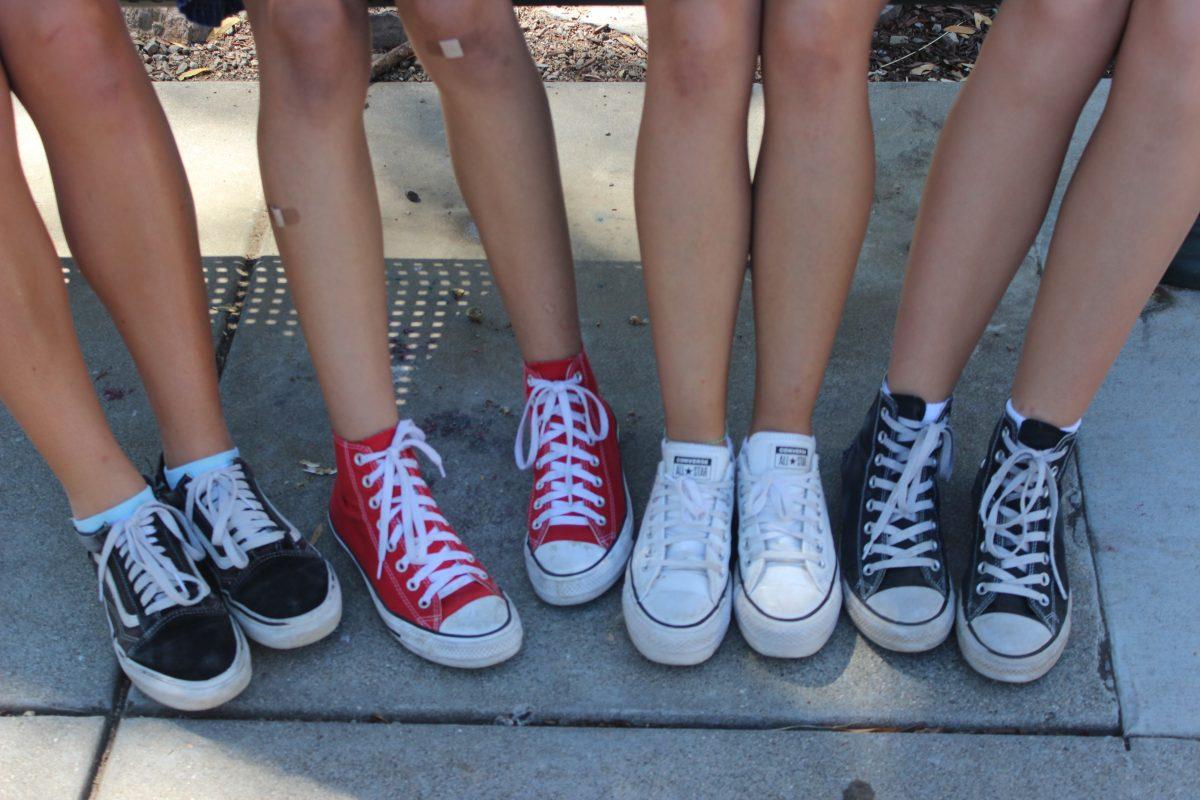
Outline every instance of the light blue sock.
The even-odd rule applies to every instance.
[[[71,519],[75,529],[81,534],[87,535],[96,533],[106,526],[128,519],[142,504],[156,499],[149,485],[143,490],[126,500],[104,511],[84,519]]]
[[[236,447],[232,449],[184,464],[178,467],[165,469],[164,475],[169,487],[174,490],[184,477],[195,478],[208,471],[230,465],[239,455],[239,451]]]

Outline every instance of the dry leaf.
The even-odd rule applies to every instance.
[[[211,30],[206,38],[206,42],[215,42],[228,34],[236,28],[241,21],[238,15],[232,15],[225,18],[218,26]]]
[[[966,25],[952,25],[945,28],[945,31],[961,35],[972,35],[976,33],[976,29]]]
[[[178,81],[184,81],[206,73],[214,72],[210,67],[199,67],[194,69],[188,70],[178,76]]]
[[[302,459],[299,462],[304,472],[315,475],[326,476],[335,475],[337,471],[336,468],[321,465],[316,462]]]
[[[985,25],[991,26],[994,21],[982,13],[977,11],[974,14],[974,20],[976,27],[981,29]]]
[[[922,76],[930,74],[936,67],[935,63],[926,62],[913,67],[910,71],[910,75]]]

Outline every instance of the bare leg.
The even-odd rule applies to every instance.
[[[121,450],[107,425],[76,339],[59,261],[25,182],[18,156],[12,105],[5,70],[0,67],[0,184],[7,188],[0,195],[0,398],[39,450],[66,491],[75,517],[86,517],[113,506],[139,492],[145,485],[138,472]]]
[[[871,36],[882,5],[881,0],[766,0],[763,30],[764,87],[766,103],[766,125],[755,181],[752,276],[757,344],[755,406],[752,429],[811,433],[812,414],[866,230],[874,186],[874,147],[864,71]]]
[[[1107,107],[1083,156],[1063,202],[1017,374],[1012,398],[1019,412],[1062,426],[1080,419],[1098,389],[1154,287],[1200,211],[1200,65],[1193,34],[1200,29],[1200,7],[1191,0],[1134,0]]]
[[[896,328],[888,380],[893,390],[937,402],[949,396],[986,325],[1042,224],[1080,111],[1114,53],[1127,13],[1129,0],[1009,0],[999,15],[971,78],[963,88],[941,136],[930,171],[913,240]]]
[[[552,125],[546,96],[508,0],[401,0],[397,4],[405,26],[425,68],[439,87],[449,144],[458,183],[475,220],[524,359],[533,362],[573,357],[581,348],[571,250]],[[438,43],[456,39],[463,56],[448,58]]]
[[[751,206],[747,143],[747,118],[753,73],[759,51],[761,6],[760,0],[647,0],[647,10],[652,40],[644,110],[638,144],[635,191],[638,228],[668,436],[678,440],[703,442],[719,440],[725,433],[727,383],[733,327],[749,249]]]
[[[76,0],[47,0],[39,4],[0,4],[0,44],[14,89],[36,123],[46,147],[68,242],[78,265],[114,319],[135,360],[160,427],[167,463],[176,465],[231,448],[220,405],[211,330],[191,196],[175,144],[161,108],[133,48],[117,5]]]
[[[348,440],[361,439],[394,425],[398,419],[388,345],[387,307],[380,211],[362,117],[368,79],[369,53],[366,11],[361,0],[252,0],[247,3],[261,65],[259,149],[267,203],[280,209],[284,225],[273,219],[275,235],[335,433]]]

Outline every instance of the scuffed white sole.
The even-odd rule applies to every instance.
[[[842,591],[840,579],[835,575],[831,589],[818,609],[802,619],[782,620],[769,616],[756,607],[746,595],[740,580],[735,576],[734,611],[741,634],[752,649],[764,656],[782,658],[801,658],[813,655],[823,647],[835,630],[842,604]]]
[[[910,653],[924,652],[936,648],[948,637],[954,622],[956,602],[954,588],[950,586],[945,606],[937,616],[926,622],[918,624],[899,624],[881,617],[860,601],[843,579],[844,600],[849,615],[860,633],[880,647],[897,652]]]
[[[724,638],[730,624],[732,608],[732,581],[728,582],[717,607],[702,621],[694,625],[683,627],[664,625],[648,615],[637,600],[628,567],[622,594],[623,615],[630,638],[636,649],[648,660],[667,665],[688,666],[699,664],[709,659],[717,650]]]
[[[1003,656],[989,649],[973,634],[960,606],[957,611],[957,638],[961,653],[969,665],[979,673],[994,680],[1009,683],[1028,683],[1043,677],[1056,665],[1065,649],[1070,635],[1072,598],[1068,597],[1067,617],[1057,636],[1046,647],[1031,655],[1020,657]]]
[[[263,619],[226,596],[226,604],[250,640],[269,648],[283,650],[299,648],[319,641],[334,631],[340,622],[342,614],[342,602],[340,585],[332,566],[326,562],[329,579],[326,598],[320,606],[300,616],[284,621]]]
[[[120,667],[134,685],[146,695],[164,706],[183,711],[202,711],[217,707],[235,698],[249,685],[252,673],[249,645],[240,627],[232,622],[237,642],[234,661],[226,671],[206,681],[186,681],[170,677],[152,670],[132,660],[114,643],[114,648]]]
[[[504,596],[510,615],[506,623],[500,628],[492,632],[476,636],[441,634],[423,629],[394,614],[381,602],[370,581],[334,527],[330,518],[330,529],[360,574],[379,615],[395,639],[406,649],[427,660],[444,666],[468,669],[478,669],[496,665],[510,659],[518,653],[523,641],[523,628],[518,612],[508,596]]]
[[[633,547],[633,523],[634,515],[627,483],[625,487],[626,505],[626,519],[617,540],[604,556],[594,565],[585,571],[569,575],[559,575],[543,570],[530,550],[527,537],[523,550],[526,569],[531,584],[538,597],[547,603],[559,606],[568,606],[586,603],[602,595],[620,579]]]

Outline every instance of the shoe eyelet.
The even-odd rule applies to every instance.
[[[409,564],[401,560],[398,560],[395,565],[395,567],[398,573],[403,574],[408,570]]]
[[[975,587],[975,591],[977,595],[982,596],[986,593],[983,583],[977,583]]]
[[[1050,581],[1050,577],[1047,573],[1042,573],[1040,577],[1042,577],[1040,581],[1041,585],[1045,586],[1049,585]]]
[[[873,564],[868,564],[863,566],[862,571],[863,576],[868,577],[874,574],[875,570]]]
[[[607,521],[607,517],[602,515],[599,521],[599,524],[603,526],[607,525],[608,519]]]
[[[363,488],[371,489],[372,485],[374,484],[370,481],[368,477],[362,477],[361,484]]]
[[[354,455],[353,461],[356,466],[362,466],[364,463],[364,458],[363,454],[359,453]]]
[[[936,541],[931,543],[930,553],[931,552],[935,552],[937,551],[939,547],[937,542]]]
[[[535,510],[540,510],[544,504],[540,498],[534,502],[533,506]]]
[[[876,479],[874,476],[871,476],[868,481],[868,487],[872,489],[877,488]]]
[[[432,603],[424,600],[418,602],[419,608],[424,609],[428,609]]]
[[[378,509],[380,505],[377,497],[373,497],[369,499],[368,504],[369,508],[374,509]]]
[[[876,441],[881,444],[885,443],[886,440],[883,432],[879,432],[876,437]]]
[[[540,521],[535,521],[532,526],[533,530],[537,531],[541,529],[542,527],[542,522]]]
[[[1038,602],[1042,607],[1046,607],[1050,605],[1050,598],[1045,595],[1040,595]]]
[[[1043,554],[1041,564],[1045,565],[1050,563],[1050,558],[1048,554]]]
[[[869,522],[864,524],[863,529],[864,534],[870,535],[872,528],[872,523]]]
[[[606,504],[606,499],[602,497],[597,500],[595,504],[598,508],[603,508]]]
[[[981,541],[980,544],[979,548],[980,552],[986,553],[986,541]]]
[[[976,570],[977,574],[981,575],[985,574],[985,567],[984,563],[980,562],[977,566]]]
[[[936,573],[941,571],[941,566],[940,562],[935,561],[931,566],[931,570]]]
[[[526,382],[527,386],[532,387],[534,384],[534,379],[531,375],[526,378]]]
[[[818,567],[823,570],[826,566],[826,562],[822,560],[818,562]]]
[[[406,582],[406,588],[410,591],[416,591],[419,585],[415,580],[410,580]]]
[[[873,464],[876,466],[882,466],[882,454],[876,454],[873,460]]]

